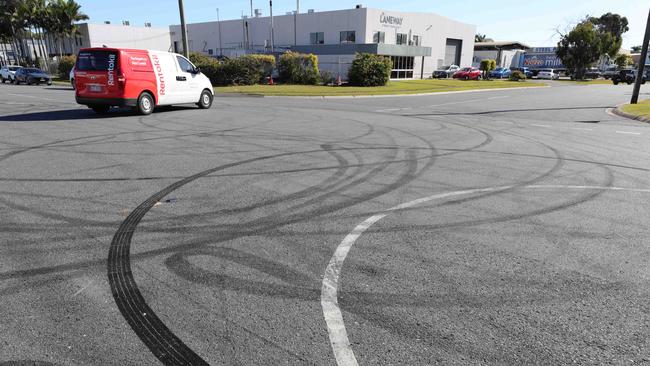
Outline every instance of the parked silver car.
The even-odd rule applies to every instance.
[[[455,73],[460,70],[460,67],[456,65],[446,65],[448,66],[443,66],[434,71],[432,75],[432,78],[448,78],[452,76]]]
[[[3,84],[7,81],[13,83],[15,78],[15,73],[19,68],[20,70],[21,66],[13,65],[6,65],[1,68],[0,69],[0,80]]]

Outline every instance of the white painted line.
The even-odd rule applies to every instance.
[[[543,127],[552,127],[548,125],[537,124],[531,124],[532,126]]]
[[[510,98],[510,96],[496,96],[498,97],[494,97],[486,98],[489,100],[499,99]]]
[[[87,285],[82,288],[73,294],[73,297],[75,297],[85,290],[91,285],[93,281],[92,280],[88,282]]]
[[[374,224],[393,212],[435,200],[451,197],[478,193],[503,191],[516,187],[511,185],[477,189],[473,189],[441,193],[410,201],[393,207],[370,217],[356,226],[343,240],[336,249],[325,271],[321,289],[321,304],[328,331],[331,346],[338,366],[357,366],[358,363],[350,344],[342,314],[338,304],[338,296],[339,278],[343,264],[349,252],[357,239]],[[522,189],[561,189],[584,190],[600,190],[623,191],[645,193],[650,193],[650,189],[642,189],[618,187],[569,185],[531,185],[518,188]]]
[[[344,239],[338,246],[327,267],[325,273],[322,283],[321,294],[321,304],[325,320],[327,324],[330,341],[337,362],[339,366],[353,366],[358,365],[357,361],[351,348],[340,309],[338,305],[338,299],[337,294],[339,277],[343,263],[350,249],[359,236],[373,224],[388,214],[379,214],[371,217],[360,224],[349,234]]]
[[[637,132],[621,131],[615,131],[616,133],[623,134],[640,135],[642,134]]]
[[[588,128],[571,127],[570,127],[571,129],[578,130],[588,131],[592,131],[592,129]]]
[[[392,108],[388,109],[384,109],[376,110],[376,112],[383,112],[398,111],[402,109],[400,108]]]

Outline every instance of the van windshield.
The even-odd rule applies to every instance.
[[[113,70],[117,68],[117,61],[118,59],[116,51],[83,51],[79,53],[75,70],[78,71],[108,71],[109,69]]]

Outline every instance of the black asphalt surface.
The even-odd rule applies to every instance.
[[[340,272],[338,300],[351,346],[359,365],[650,364],[650,225],[650,126],[609,114],[605,110],[630,99],[632,86],[587,85],[553,82],[551,87],[423,96],[325,99],[218,96],[208,112],[193,106],[164,108],[145,118],[123,109],[101,117],[76,103],[69,87],[0,86],[0,365],[143,365],[170,364],[251,365],[336,365],[320,301],[323,274],[338,245],[360,222],[391,207],[436,194],[493,187],[498,189],[438,199],[391,212],[356,239]],[[649,98],[650,90],[644,85],[642,98]]]

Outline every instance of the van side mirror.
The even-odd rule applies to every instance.
[[[195,67],[192,71],[193,74],[197,74],[201,73],[201,71],[199,67]]]

